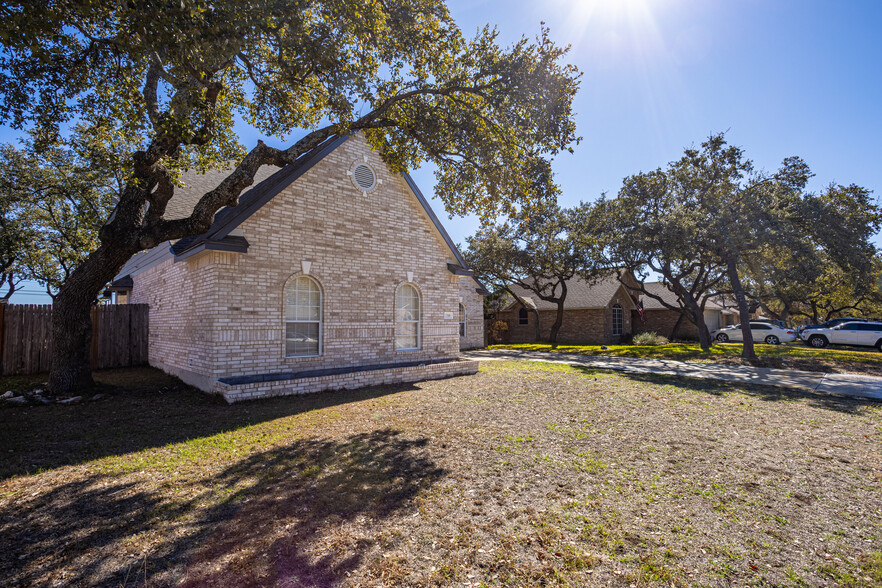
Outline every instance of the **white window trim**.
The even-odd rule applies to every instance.
[[[396,287],[393,302],[393,345],[395,352],[409,352],[422,350],[422,322],[423,316],[422,297],[422,293],[415,283],[411,282],[405,282]],[[416,292],[419,305],[419,318],[415,321],[399,321],[397,317],[398,307],[397,305],[398,291],[405,286],[412,286]],[[397,326],[399,322],[406,323],[416,322],[417,326],[417,347],[407,348],[397,348]]]
[[[283,322],[285,326],[282,339],[283,355],[286,359],[297,359],[321,357],[323,353],[323,290],[319,281],[311,275],[305,274],[299,274],[289,278],[284,287],[283,292]],[[302,277],[308,278],[315,284],[318,289],[319,295],[319,317],[318,321],[306,320],[291,320],[287,319],[287,290],[292,283]],[[304,324],[312,324],[318,322],[318,338],[317,353],[305,355],[303,354],[292,355],[287,353],[287,326],[289,323]]]
[[[614,304],[612,308],[612,336],[622,336],[624,333],[624,310],[620,304]],[[616,332],[616,311],[618,310],[620,315],[619,328],[619,332]]]
[[[460,317],[459,315],[460,334],[460,338],[462,339],[466,338],[467,332],[467,311],[465,306],[463,303],[459,303],[459,309]]]

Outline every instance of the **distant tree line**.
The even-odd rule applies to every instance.
[[[701,348],[708,349],[711,343],[703,312],[709,300],[721,297],[735,302],[744,334],[743,358],[756,359],[749,325],[751,312],[758,309],[771,318],[791,321],[800,317],[816,322],[842,315],[882,315],[880,284],[882,261],[872,239],[882,224],[882,211],[868,189],[855,185],[830,184],[818,193],[806,190],[812,172],[800,157],[788,157],[774,174],[757,170],[741,149],[728,144],[723,134],[716,134],[663,168],[627,177],[615,198],[603,195],[596,201],[565,210],[550,201],[521,210],[506,223],[485,228],[467,240],[467,258],[481,278],[502,291],[516,285],[559,307],[549,342],[556,343],[566,297],[566,280],[578,275],[590,281],[605,273],[635,276],[637,291],[686,316],[697,328]],[[655,277],[677,295],[676,306],[646,288],[647,279]]]

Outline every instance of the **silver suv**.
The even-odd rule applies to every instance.
[[[802,339],[809,345],[816,348],[823,348],[830,344],[875,347],[882,352],[882,322],[848,322],[829,328],[822,327],[818,328],[807,329],[801,333]]]

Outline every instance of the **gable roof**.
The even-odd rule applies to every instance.
[[[200,235],[186,237],[173,244],[166,242],[149,251],[136,254],[123,267],[117,278],[134,275],[172,257],[178,260],[207,249],[247,252],[248,244],[245,239],[231,234],[238,226],[328,155],[353,136],[349,134],[330,138],[299,157],[295,162],[280,169],[270,166],[262,166],[255,176],[255,184],[241,194],[237,206],[226,207],[217,212],[212,225],[207,232]],[[166,208],[167,218],[177,219],[187,217],[204,194],[213,189],[225,178],[230,170],[218,169],[203,173],[187,172],[181,177],[187,188],[178,188]],[[450,268],[450,272],[473,276],[461,254],[422,193],[408,173],[403,173],[404,180],[459,265]]]
[[[659,282],[648,282],[643,285],[647,291],[660,297],[666,302],[674,307],[679,306],[677,295],[663,283]],[[644,303],[644,310],[670,310],[659,301],[654,298],[643,294],[638,290],[632,290],[634,294],[640,296]],[[731,305],[726,306],[721,297],[712,297],[707,302],[705,306],[705,310],[718,310],[725,313],[737,312],[737,309],[733,309]]]
[[[631,300],[631,304],[633,307],[633,300],[615,275],[610,275],[591,282],[586,281],[583,277],[575,277],[566,281],[567,289],[567,295],[564,305],[564,309],[591,309],[604,308],[609,305],[616,295],[621,290],[627,299]],[[520,298],[525,300],[529,299],[528,304],[532,303],[533,307],[539,310],[557,310],[557,304],[540,299],[533,292],[514,285],[510,289]],[[518,303],[514,301],[507,306],[506,311]]]

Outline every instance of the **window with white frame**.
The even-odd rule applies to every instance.
[[[290,357],[298,357],[317,356],[321,354],[322,308],[322,294],[317,282],[308,276],[299,276],[287,284],[285,290],[285,356]]]
[[[612,332],[613,336],[621,336],[623,333],[623,309],[619,304],[615,304],[612,308]]]
[[[518,317],[519,325],[529,325],[529,315],[527,309],[522,307],[519,311]]]
[[[421,319],[420,304],[420,294],[414,285],[405,282],[396,290],[395,301],[395,350],[415,350],[420,348],[420,323]]]
[[[461,302],[459,305],[459,333],[461,338],[464,338],[466,335],[466,310],[464,305]]]

